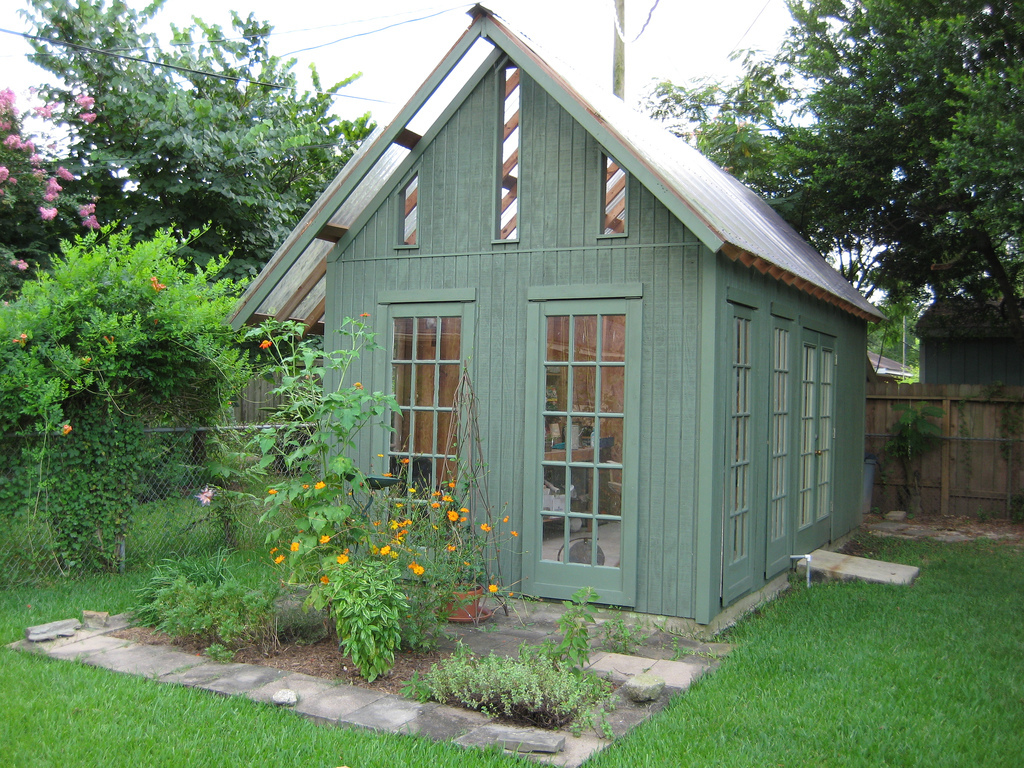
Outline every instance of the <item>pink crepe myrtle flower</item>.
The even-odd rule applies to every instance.
[[[3,142],[5,146],[15,149],[19,149],[23,146],[20,137],[15,134],[10,134]]]
[[[101,228],[101,226],[98,221],[94,215],[93,215],[83,220],[82,225],[87,228],[97,230]]]
[[[41,219],[45,221],[49,221],[54,219],[57,215],[58,212],[56,208],[39,207],[39,211]]]
[[[33,176],[37,179],[42,180],[45,175],[45,170],[41,168],[37,168],[32,171]]]
[[[69,181],[74,180],[74,176],[72,173],[62,166],[59,166],[57,170],[57,176],[64,180]]]
[[[57,105],[56,103],[49,103],[42,106],[34,107],[35,113],[41,117],[48,119],[52,118],[53,110]]]
[[[39,165],[42,161],[42,157],[38,154],[33,154],[29,159],[30,163],[34,165]]]
[[[83,120],[85,123],[90,124],[96,120],[97,116],[95,113],[80,113],[79,118]]]
[[[21,259],[10,259],[10,265],[20,271],[24,271],[28,269],[28,263]]]
[[[82,206],[78,209],[78,213],[80,217],[85,218],[95,213],[96,207],[94,203],[90,203]]]
[[[5,166],[0,166],[0,182],[6,181],[10,174],[9,169]]]
[[[79,94],[75,99],[76,103],[85,110],[91,109],[95,103],[95,99],[87,94]]]
[[[15,106],[16,98],[14,91],[8,88],[0,92],[0,112],[10,111],[14,116],[18,116],[18,111]]]
[[[46,202],[53,202],[60,196],[56,193],[47,193],[43,195],[43,200]]]
[[[47,182],[46,191],[48,193],[58,193],[64,189],[59,183],[55,177],[50,177]]]
[[[207,485],[196,497],[203,506],[208,506],[211,502],[216,493],[216,489]]]

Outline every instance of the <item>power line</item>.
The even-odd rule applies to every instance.
[[[738,49],[740,44],[743,40],[751,31],[767,8],[772,1],[773,0],[766,0],[764,5],[755,17],[744,33],[740,37],[732,49],[734,51]]]
[[[372,30],[354,34],[340,38],[331,42],[316,45],[288,52],[280,55],[283,57],[310,51],[336,44],[345,41],[374,34],[411,23],[422,21],[440,16],[455,10],[460,10],[466,7],[466,3],[462,5],[450,7],[425,16],[405,20]]]
[[[0,28],[0,32],[22,37],[26,39],[33,40],[83,51],[98,55],[127,60],[203,77],[210,77],[238,83],[246,83],[281,90],[297,92],[301,90],[299,86],[276,84],[233,75],[205,71],[163,62],[155,61],[140,57],[126,55],[82,45]],[[388,101],[366,97],[355,96],[337,92],[328,92],[311,89],[314,93],[363,101],[385,104],[390,104]]]

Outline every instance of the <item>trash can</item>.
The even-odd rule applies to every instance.
[[[876,455],[866,452],[864,462],[863,483],[862,506],[861,511],[862,515],[870,513],[873,493],[874,478],[878,462]]]

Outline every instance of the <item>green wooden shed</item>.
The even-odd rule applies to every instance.
[[[390,437],[382,430],[359,445],[365,460],[408,458],[418,477],[434,484],[454,451],[446,440],[461,366],[473,379],[490,496],[506,508],[520,534],[502,569],[525,595],[564,599],[582,586],[594,586],[602,602],[707,625],[737,601],[770,585],[790,568],[790,557],[837,540],[859,523],[864,441],[866,325],[881,315],[762,200],[677,138],[609,95],[589,92],[569,70],[479,4],[468,29],[392,123],[370,136],[253,282],[231,320],[236,327],[270,317],[299,319],[330,343],[342,318],[368,312],[384,349],[361,360],[357,378],[367,386],[394,392],[401,406]]]

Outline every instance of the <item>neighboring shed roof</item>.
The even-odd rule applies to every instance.
[[[1001,300],[979,302],[964,298],[937,300],[927,308],[918,321],[916,328],[917,335],[922,339],[964,339],[1013,338],[1014,334]]]
[[[538,46],[479,4],[470,11],[474,21],[391,124],[374,132],[302,219],[245,294],[230,320],[235,327],[270,317],[299,320],[316,333],[323,330],[327,254],[387,186],[417,143],[433,136],[472,86],[484,75],[501,51],[505,53],[604,145],[617,161],[676,215],[708,247],[869,321],[884,317],[763,200],[680,139],[611,96],[583,86],[569,68],[539,51]]]

